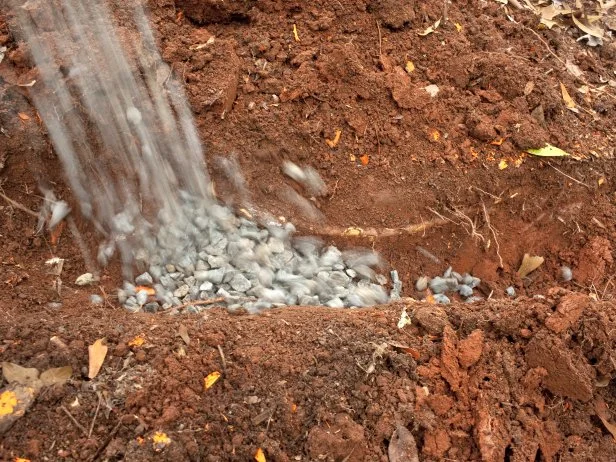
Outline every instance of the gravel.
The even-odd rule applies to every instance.
[[[514,287],[512,286],[508,286],[505,291],[507,295],[508,296],[512,298],[516,296],[516,292]]]
[[[573,274],[571,268],[570,268],[566,266],[561,266],[560,271],[561,277],[563,281],[568,282],[572,280],[573,278]]]
[[[426,276],[421,276],[421,277],[417,279],[415,286],[416,290],[421,292],[426,290],[430,281],[430,279]]]
[[[315,238],[294,236],[295,228],[292,224],[269,221],[259,224],[245,218],[237,218],[226,208],[219,205],[199,206],[188,199],[181,219],[176,223],[164,217],[166,225],[159,230],[151,247],[133,251],[148,270],[134,278],[136,286],[153,287],[156,294],[153,298],[144,291],[136,293],[133,281],[127,281],[118,293],[119,301],[130,311],[145,311],[153,313],[185,304],[185,313],[209,309],[207,305],[189,305],[193,301],[224,296],[230,309],[244,308],[250,312],[286,305],[323,305],[334,308],[362,307],[385,303],[401,296],[402,284],[396,271],[391,273],[392,287],[390,295],[385,289],[389,279],[375,270],[383,263],[380,257],[371,251],[355,250],[342,252],[334,246],[324,246],[322,241]],[[297,179],[317,192],[325,190],[314,178],[316,172],[306,168]],[[121,217],[117,225],[128,230],[127,217]],[[297,173],[293,166],[287,165],[291,177]]]

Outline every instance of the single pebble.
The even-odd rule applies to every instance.
[[[86,273],[81,275],[76,279],[75,284],[79,286],[83,286],[92,284],[94,281],[94,277],[92,273]]]
[[[443,278],[445,278],[446,279],[451,277],[452,276],[452,272],[453,270],[451,266],[449,266],[445,272],[443,274]]]
[[[135,278],[135,283],[140,286],[149,286],[153,284],[153,279],[151,275],[147,272],[144,272]]]
[[[458,291],[461,296],[465,298],[469,297],[473,295],[473,289],[470,287],[466,285],[459,285],[456,290]]]
[[[388,280],[387,277],[381,274],[377,274],[376,277],[377,282],[382,285],[383,285],[387,284]]]
[[[249,102],[247,107],[249,111],[253,111],[255,109],[256,105],[257,104],[253,101],[252,101],[250,102]]]
[[[467,303],[471,303],[478,302],[484,300],[484,298],[480,296],[473,296],[468,298],[464,301]]]
[[[104,300],[103,299],[100,295],[95,294],[91,294],[93,295],[90,295],[90,302],[94,305],[102,305]]]
[[[136,295],[136,300],[139,305],[144,305],[147,301],[148,297],[148,293],[145,291],[138,291]]]
[[[434,278],[428,283],[430,288],[434,294],[440,294],[446,292],[449,288],[449,284],[448,280],[438,276]]]
[[[449,304],[450,302],[450,300],[446,295],[439,293],[433,295],[434,301],[435,301],[440,304]]]
[[[421,276],[421,277],[417,279],[415,286],[416,290],[421,292],[427,289],[429,281],[429,278],[426,276]]]
[[[515,288],[512,286],[510,286],[506,288],[506,291],[505,291],[508,296],[514,298],[516,294]]]
[[[573,276],[571,268],[570,268],[566,266],[562,266],[560,269],[561,277],[563,281],[568,282],[572,280]]]

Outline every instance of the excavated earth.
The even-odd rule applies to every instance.
[[[495,1],[453,1],[435,32],[419,35],[443,16],[443,1],[281,1],[149,0],[149,11],[163,57],[184,83],[208,157],[237,156],[255,205],[295,223],[300,233],[319,236],[342,249],[364,246],[378,251],[404,282],[403,299],[390,305],[358,310],[305,307],[270,310],[257,315],[229,313],[219,306],[198,315],[170,316],[126,313],[113,294],[122,280],[117,261],[103,271],[98,284],[79,288],[73,281],[87,269],[68,226],[60,236],[36,232],[37,218],[24,210],[39,211],[43,183],[74,206],[72,217],[86,246],[95,247],[98,235],[79,215],[46,131],[29,100],[26,84],[37,77],[26,48],[10,31],[11,9],[0,4],[0,48],[8,48],[0,65],[0,192],[15,202],[0,201],[0,360],[40,369],[70,365],[74,372],[66,384],[43,388],[29,410],[0,437],[0,460],[217,461],[253,460],[259,448],[267,461],[468,461],[615,461],[616,441],[608,428],[616,419],[616,306],[613,302],[615,211],[616,43],[607,37],[601,47],[588,47],[572,23],[560,28],[540,28],[538,16]],[[314,201],[328,223],[310,223],[279,192],[296,186],[280,170],[283,159],[316,168],[327,183],[329,196]],[[481,278],[482,302],[436,305],[413,289],[417,277],[440,275],[449,266]],[[103,337],[109,349],[99,375],[88,379],[88,346]],[[232,206],[239,205],[236,191],[210,161],[217,194]],[[565,158],[544,158],[523,154],[548,142],[572,154]],[[544,264],[523,279],[516,273],[525,253],[545,257]],[[44,263],[53,256],[65,259],[60,291]],[[129,14],[124,2],[112,2],[120,27]],[[579,112],[567,109],[560,84],[567,89]],[[348,227],[375,231],[372,236],[343,234]],[[414,438],[418,456],[393,433]],[[219,380],[206,390],[203,378],[220,371]],[[562,281],[560,267],[571,267],[574,280]],[[403,308],[413,322],[398,328]],[[89,303],[93,293],[104,297],[103,306]],[[434,97],[424,89],[432,84],[440,89]],[[170,442],[156,442],[157,432],[165,433]],[[505,295],[508,286],[515,287],[516,298]]]

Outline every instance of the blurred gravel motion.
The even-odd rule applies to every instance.
[[[224,300],[230,308],[243,307],[251,311],[282,305],[326,305],[332,307],[365,306],[387,302],[390,297],[382,286],[388,280],[375,272],[382,262],[374,253],[365,251],[342,252],[313,238],[294,238],[294,226],[273,221],[257,223],[237,216],[214,197],[194,121],[182,89],[159,54],[140,1],[129,0],[116,8],[131,14],[134,26],[121,28],[122,41],[104,1],[56,0],[10,0],[17,17],[16,33],[27,42],[40,74],[32,90],[32,97],[50,135],[83,215],[91,220],[103,237],[97,255],[101,266],[119,255],[126,281],[117,296],[127,310],[153,312],[180,307],[193,312],[208,306],[195,302],[215,298]],[[327,193],[326,185],[314,169],[286,162],[282,171],[314,198]],[[314,204],[289,186],[278,192],[307,218],[314,221],[325,218]],[[236,159],[220,159],[218,164],[245,201],[247,197],[246,186]],[[59,223],[69,211],[67,204],[57,200],[49,211],[51,223]],[[396,275],[393,297],[400,298],[401,284]]]

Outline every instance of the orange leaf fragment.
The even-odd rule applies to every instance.
[[[26,121],[30,119],[30,118],[27,114],[19,112],[18,115],[21,120]]]
[[[128,343],[128,346],[138,347],[142,346],[145,342],[145,338],[143,335],[139,335],[134,338]]]
[[[141,291],[146,292],[147,295],[154,296],[156,293],[155,289],[150,287],[144,286],[138,286],[134,288],[136,292],[140,292]]]
[[[65,222],[61,221],[60,223],[53,228],[50,232],[50,241],[52,246],[56,246],[58,243],[61,235],[65,226]]]
[[[211,373],[204,379],[204,386],[206,390],[210,388],[217,382],[221,375],[221,373],[217,371],[215,371]]]
[[[436,142],[440,140],[441,135],[439,131],[435,129],[431,129],[429,132],[429,134],[430,140]]]
[[[500,146],[502,145],[506,138],[500,138],[495,140],[490,143],[491,145]]]
[[[421,355],[419,351],[413,348],[409,347],[404,349],[402,349],[416,360],[420,358]]]
[[[361,164],[364,166],[368,165],[369,161],[369,156],[366,154],[362,154],[364,155],[361,155],[359,159],[360,159]]]
[[[297,409],[298,407],[294,402],[291,406],[291,412],[293,413],[297,412]]]
[[[255,461],[258,462],[266,462],[266,459],[263,450],[260,448],[258,448],[254,456]]]
[[[327,139],[326,140],[327,145],[331,148],[335,148],[339,142],[341,137],[342,130],[338,129],[335,130],[335,135],[333,140]]]

